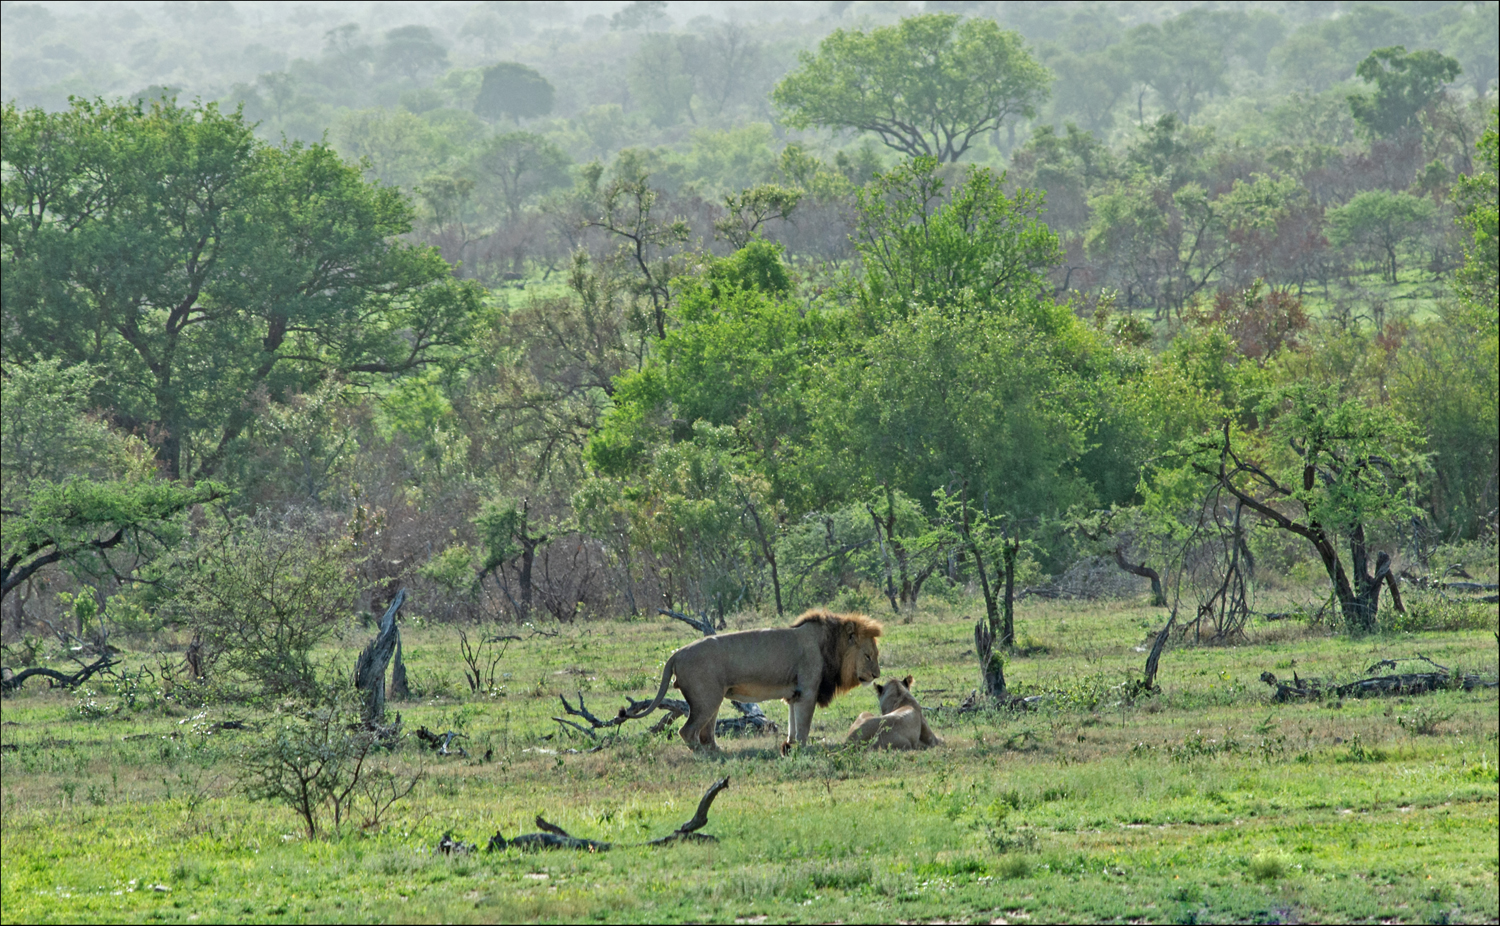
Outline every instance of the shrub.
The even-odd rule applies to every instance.
[[[270,696],[286,694],[314,696],[318,689],[318,669],[311,652],[352,618],[354,595],[352,577],[356,559],[350,542],[337,523],[295,509],[279,520],[264,515],[251,519],[243,519],[201,538],[196,548],[177,566],[171,612],[197,634],[220,671],[243,673]]]
[[[267,800],[288,805],[302,818],[309,839],[315,838],[331,816],[333,834],[340,834],[345,824],[353,820],[359,807],[364,808],[363,825],[369,829],[379,825],[382,814],[413,791],[426,772],[421,767],[411,774],[397,774],[380,761],[381,739],[360,723],[357,706],[337,701],[314,707],[295,717],[282,717],[268,737],[241,757],[240,783],[251,800]]]
[[[1443,713],[1431,710],[1425,707],[1419,707],[1408,714],[1397,718],[1399,725],[1409,732],[1419,735],[1435,735],[1439,726],[1453,716],[1452,712]]]
[[[1495,605],[1478,601],[1450,600],[1435,594],[1413,595],[1406,601],[1406,612],[1402,613],[1391,607],[1381,607],[1381,619],[1387,631],[1398,633],[1408,633],[1428,631],[1490,630],[1496,629],[1496,610]]]

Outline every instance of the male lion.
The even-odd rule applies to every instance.
[[[789,704],[791,719],[783,754],[795,743],[806,743],[815,706],[827,706],[834,696],[879,677],[879,657],[876,639],[882,632],[881,624],[859,613],[840,615],[816,608],[801,615],[791,627],[734,632],[707,637],[680,648],[666,660],[659,689],[653,701],[634,710],[620,709],[619,720],[635,719],[653,712],[660,704],[674,675],[676,685],[689,705],[689,718],[679,734],[691,749],[718,750],[714,733],[717,713],[725,697],[749,703],[783,698]]]
[[[877,748],[912,749],[923,749],[941,744],[926,722],[919,705],[911,693],[914,678],[909,675],[902,680],[874,686],[878,696],[881,715],[865,712],[861,713],[850,728],[845,742],[867,742],[873,740]]]

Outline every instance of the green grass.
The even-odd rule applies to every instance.
[[[473,756],[493,748],[493,761],[428,758],[429,778],[378,830],[309,842],[288,808],[248,802],[237,787],[235,757],[257,734],[206,729],[212,719],[263,720],[264,712],[227,704],[187,710],[170,702],[83,720],[72,693],[32,689],[4,702],[1,908],[4,921],[372,920],[729,921],[765,916],[771,921],[1005,920],[1016,921],[1494,921],[1499,899],[1496,690],[1273,706],[1260,671],[1349,680],[1380,658],[1414,655],[1493,677],[1498,653],[1492,628],[1395,634],[1352,641],[1281,623],[1254,628],[1245,645],[1172,648],[1161,658],[1161,695],[1128,703],[1115,686],[1139,674],[1158,611],[1130,606],[1023,603],[1018,630],[1037,655],[1009,659],[1006,676],[1019,693],[1051,692],[1050,704],[1029,714],[928,715],[945,746],[913,755],[838,749],[853,715],[875,706],[872,691],[853,691],[816,715],[813,746],[783,760],[771,738],[725,739],[723,757],[696,758],[671,734],[649,737],[638,720],[603,750],[549,720],[578,691],[601,717],[653,687],[663,658],[693,637],[680,623],[655,619],[568,626],[509,645],[501,693],[470,697],[459,670],[456,631],[412,625],[404,633],[412,678],[429,697],[396,705],[407,728],[461,729]],[[924,705],[954,705],[976,685],[971,618],[940,605],[908,622],[887,619],[883,672],[914,675]],[[434,849],[445,831],[470,843],[534,830],[538,812],[577,835],[629,844],[666,834],[689,818],[708,783],[730,775],[705,828],[719,843],[607,852],[500,853],[448,858]],[[94,686],[106,711],[120,702],[108,683]],[[348,663],[368,631],[346,640]],[[423,761],[409,744],[395,761]],[[784,724],[786,706],[772,703],[767,712]]]
[[[1384,279],[1380,272],[1367,272],[1351,275],[1347,281],[1340,279],[1330,281],[1326,294],[1320,285],[1311,282],[1305,289],[1304,306],[1309,316],[1315,319],[1328,319],[1336,314],[1335,307],[1341,303],[1356,306],[1355,312],[1369,313],[1372,304],[1384,305],[1389,319],[1405,316],[1416,322],[1428,321],[1437,315],[1441,305],[1453,298],[1452,274],[1435,276],[1426,269],[1418,257],[1409,255],[1399,266],[1398,282],[1393,284]]]

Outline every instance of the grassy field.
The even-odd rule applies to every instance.
[[[917,755],[840,749],[852,716],[876,705],[869,688],[850,693],[816,715],[813,746],[783,760],[770,737],[727,739],[722,757],[694,757],[671,732],[648,736],[649,720],[633,722],[604,746],[558,727],[559,695],[581,693],[601,717],[654,687],[663,657],[694,637],[686,626],[662,618],[557,627],[507,645],[497,690],[472,696],[461,678],[456,630],[408,625],[404,638],[417,701],[397,703],[407,729],[461,730],[471,758],[423,755],[410,740],[391,761],[427,767],[427,779],[377,827],[312,841],[286,806],[248,801],[239,785],[239,753],[263,734],[209,728],[226,719],[269,727],[272,711],[220,703],[192,709],[137,692],[134,706],[108,681],[84,697],[39,686],[4,701],[0,900],[4,921],[449,920],[812,922],[834,921],[1495,922],[1499,908],[1497,690],[1273,706],[1260,672],[1350,681],[1380,658],[1424,655],[1451,668],[1496,675],[1496,637],[1491,629],[1386,635],[1351,642],[1290,622],[1255,626],[1241,646],[1174,646],[1162,657],[1159,695],[1129,702],[1116,686],[1140,672],[1159,611],[1126,605],[1022,603],[1019,654],[1006,664],[1013,689],[1053,696],[1036,712],[957,715],[951,708],[975,686],[971,611],[938,604],[908,620],[888,620],[881,661],[887,677],[914,673],[918,692],[944,745]],[[439,854],[443,834],[483,846],[491,834],[531,832],[538,812],[575,835],[630,844],[665,835],[689,818],[706,786],[724,774],[731,778],[704,828],[718,843],[582,852]],[[346,664],[370,631],[349,637]],[[772,703],[767,712],[784,725],[786,706]]]

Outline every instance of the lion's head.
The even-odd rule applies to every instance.
[[[793,627],[811,623],[819,625],[822,631],[820,647],[825,664],[816,699],[818,706],[827,706],[833,697],[879,677],[879,653],[876,638],[881,635],[883,629],[880,623],[862,614],[837,614],[821,609],[805,611],[794,623]]]
[[[901,707],[908,706],[919,706],[911,692],[911,688],[914,682],[913,676],[909,675],[898,681],[892,681],[883,685],[878,683],[874,685],[882,714],[889,714]]]

